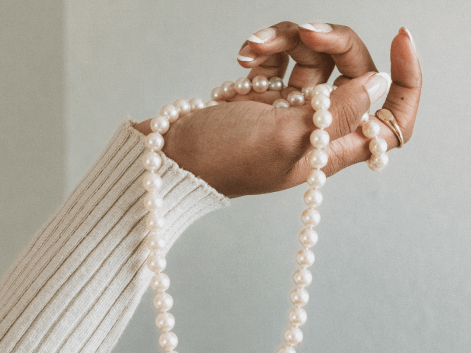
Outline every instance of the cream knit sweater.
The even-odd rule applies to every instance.
[[[144,265],[149,252],[144,243],[146,229],[144,220],[146,212],[141,201],[144,191],[141,181],[144,171],[139,158],[144,149],[144,136],[133,128],[133,121],[127,120],[120,127],[98,160],[58,210],[31,240],[18,259],[4,276],[0,285],[0,352],[30,353],[77,352],[110,352],[126,326],[148,286],[152,274]],[[182,232],[194,221],[209,212],[228,205],[229,200],[192,174],[183,170],[172,160],[164,157],[163,165],[159,172],[163,179],[163,187],[166,248],[166,253]]]

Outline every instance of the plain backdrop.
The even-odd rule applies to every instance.
[[[471,2],[467,0],[448,2],[435,0],[289,1],[283,0],[187,1],[0,0],[0,273],[4,273],[33,235],[92,164],[122,120],[129,116],[139,121],[150,118],[161,106],[178,98],[202,97],[208,101],[210,89],[225,81],[248,73],[235,60],[241,44],[251,33],[284,20],[300,23],[323,21],[351,26],[367,44],[379,70],[389,71],[389,45],[401,26],[406,26],[415,38],[424,75],[424,86],[414,136],[403,149],[390,152],[390,164],[383,173],[372,173],[363,162],[328,179],[321,209],[322,219],[307,313],[309,321],[303,327],[304,341],[298,352],[469,352],[471,348],[471,318],[470,113]],[[172,284],[170,292],[175,299],[176,334],[180,337],[178,352],[275,352],[287,323],[292,274],[303,205],[301,199],[305,185],[281,193],[235,199],[229,208],[210,214],[187,229],[168,254],[168,271]],[[157,338],[149,289],[114,352],[156,352]]]

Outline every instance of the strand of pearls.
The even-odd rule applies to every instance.
[[[378,136],[380,129],[380,125],[376,122],[372,120],[369,120],[369,112],[366,112],[362,117],[360,123],[362,127],[362,132],[364,136],[371,139],[369,143],[369,149],[372,154],[371,158],[366,162],[369,168],[374,171],[379,171],[386,167],[389,161],[389,158],[386,153],[387,149],[387,142],[382,138]]]
[[[153,132],[148,135],[145,143],[147,150],[141,158],[146,172],[143,178],[143,185],[148,194],[144,198],[144,206],[149,213],[146,219],[146,225],[149,233],[146,239],[146,245],[151,251],[146,263],[148,268],[154,273],[150,285],[156,293],[152,303],[158,312],[155,322],[160,331],[159,344],[167,353],[178,353],[174,350],[178,344],[178,337],[172,330],[175,325],[175,318],[169,311],[173,306],[173,297],[166,292],[170,286],[170,278],[163,272],[167,264],[164,252],[166,242],[162,235],[164,221],[161,212],[163,199],[159,192],[162,185],[162,179],[157,173],[162,164],[161,154],[164,143],[163,135],[169,130],[171,123],[196,110],[216,105],[237,95],[245,95],[253,91],[260,93],[267,91],[282,91],[284,87],[282,79],[277,77],[269,78],[258,76],[251,81],[247,78],[239,78],[235,82],[227,81],[212,90],[211,100],[205,103],[199,97],[189,100],[179,99],[172,104],[163,106],[158,115],[151,120],[151,128]],[[313,121],[317,128],[311,134],[310,141],[314,149],[309,154],[309,159],[312,169],[307,180],[309,188],[304,195],[304,201],[308,208],[300,216],[305,227],[297,237],[303,248],[296,254],[296,261],[299,267],[294,273],[293,280],[296,286],[290,296],[293,307],[288,315],[290,326],[284,333],[284,343],[277,353],[295,353],[294,347],[302,342],[303,334],[299,327],[307,321],[307,315],[303,307],[309,302],[309,295],[306,289],[312,281],[312,275],[308,268],[315,262],[315,256],[311,248],[317,244],[318,235],[314,228],[320,223],[320,214],[317,209],[324,199],[320,190],[326,181],[326,174],[321,170],[328,162],[328,155],[323,149],[329,145],[330,135],[324,130],[332,124],[332,116],[329,110],[331,92],[337,88],[327,83],[311,87],[306,87],[300,91],[293,91],[284,99],[278,99],[273,103],[273,107],[287,107],[304,105],[309,100],[314,110]],[[387,163],[385,141],[377,136],[379,132],[379,125],[364,116],[362,120],[363,133],[372,139],[369,145],[374,156],[367,162],[371,169],[378,170]]]

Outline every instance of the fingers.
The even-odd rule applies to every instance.
[[[322,23],[309,23],[300,27],[300,39],[312,50],[321,53],[330,54],[336,65],[340,73],[350,78],[355,78],[369,72],[377,70],[366,46],[356,33],[350,28],[345,26]]]

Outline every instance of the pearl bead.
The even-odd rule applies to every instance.
[[[211,99],[214,101],[219,101],[223,100],[223,97],[221,87],[215,87],[211,92]]]
[[[310,173],[308,177],[307,182],[312,188],[320,188],[325,185],[326,180],[326,176],[324,172],[320,170],[316,169],[315,169],[310,172]]]
[[[284,87],[284,84],[282,79],[278,77],[273,77],[267,82],[269,82],[269,86],[268,90],[271,91],[282,91]]]
[[[165,312],[169,310],[173,307],[173,299],[171,295],[165,292],[161,292],[163,293],[159,293],[154,297],[153,302],[154,307],[158,310],[162,312]]]
[[[330,97],[330,92],[331,92],[328,87],[324,84],[319,84],[321,85],[316,85],[313,90],[313,97],[316,95],[320,94],[324,95],[328,97]]]
[[[218,102],[211,100],[206,103],[206,107],[214,106],[218,105]]]
[[[377,122],[370,120],[369,121],[362,125],[362,131],[365,137],[367,137],[371,138],[375,137],[379,134],[380,130],[380,126]]]
[[[155,322],[157,327],[163,331],[164,332],[171,330],[175,325],[175,320],[174,316],[170,313],[166,312],[162,313],[160,313],[156,318]]]
[[[154,275],[152,279],[150,284],[153,289],[157,292],[164,292],[169,288],[170,284],[170,280],[168,276],[164,273],[159,273]]]
[[[330,126],[332,122],[332,116],[330,112],[326,109],[319,109],[314,113],[313,118],[313,122],[315,126],[321,129],[326,128]]]
[[[305,100],[307,100],[311,101],[314,96],[314,87],[310,86],[311,87],[306,87],[302,88],[302,92],[305,98]]]
[[[328,160],[328,156],[326,152],[325,152],[321,149],[314,149],[314,150],[310,152],[308,157],[312,168],[322,168],[327,164]]]
[[[170,123],[166,115],[159,115],[151,120],[151,127],[152,131],[160,134],[164,134],[169,130],[170,124]]]
[[[166,268],[167,262],[165,257],[159,254],[151,254],[147,259],[146,263],[148,268],[153,272],[158,273],[162,271]]]
[[[363,114],[360,120],[360,125],[362,125],[369,121],[369,112],[365,112],[367,113]]]
[[[154,151],[161,151],[164,145],[164,139],[161,134],[153,132],[154,133],[151,133],[146,136],[145,145],[148,149]]]
[[[191,109],[191,111],[193,111],[205,108],[206,106],[202,99],[200,98],[194,98],[189,101],[189,102]]]
[[[312,276],[311,272],[307,269],[303,268],[304,269],[300,269],[296,270],[293,276],[294,283],[299,286],[307,286],[311,284],[312,280]]]
[[[302,307],[306,305],[309,301],[309,294],[305,288],[299,287],[294,289],[291,293],[290,298],[292,303],[297,306]]]
[[[166,243],[165,239],[160,236],[159,234],[155,233],[151,233],[147,236],[146,241],[146,245],[150,250],[155,251],[161,251],[165,248],[166,244]]]
[[[373,155],[380,155],[384,154],[387,150],[387,143],[384,139],[379,137],[375,137],[370,141],[369,145],[369,149]]]
[[[328,133],[322,129],[316,129],[311,133],[310,137],[310,141],[312,146],[318,148],[326,148],[330,141],[330,137]],[[318,112],[314,113],[317,114],[317,113]]]
[[[168,351],[173,350],[178,344],[178,339],[175,333],[171,332],[167,332],[162,334],[159,338],[159,345],[163,348]]]
[[[313,252],[311,250],[307,249],[302,249],[297,253],[296,260],[298,264],[298,265],[308,267],[312,266],[315,260],[315,256]]]
[[[304,200],[305,204],[309,207],[319,207],[323,201],[323,197],[321,192],[317,189],[309,189],[305,192],[304,196]]]
[[[160,176],[154,173],[148,172],[146,172],[143,177],[142,184],[145,190],[149,192],[156,191],[160,189],[162,185],[162,180]]]
[[[307,320],[307,314],[305,310],[303,308],[299,307],[295,307],[289,312],[288,317],[289,320],[291,324],[298,326],[305,324]]]
[[[259,75],[260,76],[256,76],[252,81],[253,90],[258,93],[261,93],[267,91],[269,85],[268,80],[265,76]]]
[[[249,79],[245,77],[240,77],[242,78],[238,78],[235,82],[235,89],[238,95],[244,95],[248,94],[251,90],[252,89],[252,85]]]
[[[291,327],[285,331],[284,337],[286,342],[291,345],[293,346],[297,346],[298,345],[302,342],[303,338],[303,334],[301,330],[299,328],[295,327]]]
[[[321,109],[329,109],[330,105],[330,99],[327,95],[319,93],[320,94],[315,94],[311,101],[311,105],[315,111],[317,111]]]
[[[155,193],[147,193],[143,200],[144,207],[149,211],[152,212],[156,211],[162,207],[163,203],[163,199],[159,194]]]
[[[163,218],[159,215],[156,213],[152,212],[147,216],[146,221],[146,225],[149,230],[159,230],[163,228],[164,222]]]
[[[286,345],[282,347],[278,350],[278,352],[276,353],[296,353],[295,349],[291,346],[290,345]]]
[[[324,85],[329,91],[330,94],[334,89],[333,90],[333,85],[330,84],[326,82],[327,83],[323,83],[323,87]]]
[[[295,91],[288,93],[287,100],[291,106],[300,106],[304,104],[305,98],[304,100],[304,96],[301,92]]]
[[[230,81],[226,81],[221,85],[222,97],[225,99],[229,99],[234,97],[237,93],[236,91],[234,82]]]
[[[183,99],[178,99],[172,104],[178,109],[179,113],[180,118],[181,117],[186,115],[190,113],[191,112],[191,108],[190,104],[187,100]]]
[[[315,209],[309,208],[305,210],[304,210],[301,216],[301,221],[302,219],[303,224],[309,227],[313,227],[317,226],[320,222],[320,213]]]
[[[144,153],[142,157],[142,161],[144,168],[150,171],[155,171],[159,169],[162,163],[162,160],[159,154],[154,152],[149,151]]]
[[[169,104],[163,106],[160,111],[160,115],[168,116],[167,117],[169,121],[169,122],[173,122],[177,120],[179,117],[179,113],[178,108],[173,105]]]
[[[283,107],[288,108],[290,107],[290,103],[287,101],[283,99],[278,99],[274,101],[273,104],[274,107]]]
[[[306,228],[300,232],[298,239],[301,245],[302,245],[309,248],[314,246],[317,244],[318,240],[318,234],[315,230],[310,228]]]
[[[368,167],[372,170],[374,171],[378,171],[382,169],[387,165],[389,161],[389,158],[386,153],[381,155],[372,155],[370,159],[367,162]]]

